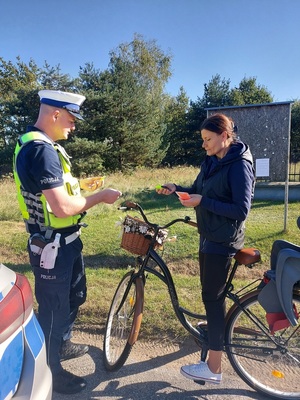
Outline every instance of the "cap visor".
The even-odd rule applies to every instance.
[[[68,112],[75,117],[80,120],[84,120],[84,118],[78,113],[73,112],[67,109]]]

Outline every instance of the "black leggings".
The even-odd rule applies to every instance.
[[[223,349],[225,322],[225,305],[224,290],[227,277],[232,258],[226,255],[210,254],[203,253],[199,250],[200,280],[202,287],[202,299],[206,310],[208,330],[208,334],[209,348],[212,350],[219,351]]]

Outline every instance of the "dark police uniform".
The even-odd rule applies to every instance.
[[[73,325],[78,312],[79,306],[85,302],[87,292],[85,270],[81,252],[83,247],[80,237],[80,222],[78,218],[78,223],[67,227],[45,230],[38,224],[26,224],[30,236],[28,244],[28,250],[35,277],[35,293],[38,304],[38,319],[45,335],[47,350],[48,361],[53,374],[59,372],[61,368],[59,353],[63,338],[66,339],[70,338]],[[62,165],[58,152],[51,143],[41,140],[33,140],[22,147],[17,156],[15,168],[18,174],[23,190],[35,195],[41,194],[43,190],[54,188],[64,185]],[[56,233],[60,233],[60,245],[53,269],[40,268],[40,260],[41,256],[31,249],[30,243],[33,236],[50,241],[54,239]],[[29,132],[40,132],[34,127],[28,127]]]

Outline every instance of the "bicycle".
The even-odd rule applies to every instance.
[[[238,267],[243,265],[251,269],[260,259],[260,252],[254,248],[244,248],[235,255],[233,264],[226,283],[224,294],[232,303],[226,314],[226,323],[224,343],[224,350],[234,370],[245,383],[257,391],[276,399],[300,399],[300,326],[290,326],[280,331],[272,332],[266,318],[266,312],[260,304],[258,300],[262,279],[256,279],[237,291],[234,290],[233,280]],[[182,325],[195,339],[197,343],[201,348],[201,360],[205,361],[208,352],[207,333],[205,326],[206,316],[195,313],[180,306],[175,286],[168,267],[156,250],[159,240],[164,241],[164,230],[175,224],[180,222],[196,226],[188,217],[175,219],[163,226],[149,222],[141,206],[127,201],[124,210],[138,210],[144,220],[134,220],[131,224],[141,224],[144,235],[133,232],[126,232],[134,243],[141,239],[147,242],[138,247],[122,246],[131,252],[138,255],[137,260],[138,266],[124,275],[119,284],[113,297],[106,324],[103,347],[105,368],[109,371],[115,371],[122,367],[126,361],[134,344],[137,340],[141,325],[143,313],[144,295],[147,274],[153,274],[161,280],[167,286],[175,314]],[[300,311],[300,286],[293,289],[293,304]],[[205,322],[194,326],[188,319]],[[196,383],[204,384],[203,380]]]

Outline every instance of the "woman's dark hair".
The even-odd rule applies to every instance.
[[[219,113],[220,114],[214,114],[204,120],[200,128],[200,131],[204,129],[211,131],[220,135],[222,132],[227,131],[228,135],[232,137],[234,139],[236,139],[236,136],[237,128],[231,118]]]

